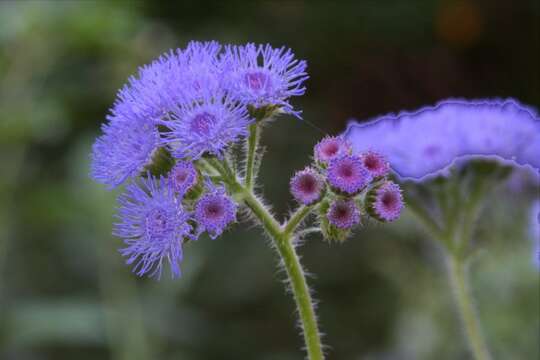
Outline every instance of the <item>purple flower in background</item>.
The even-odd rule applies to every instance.
[[[176,165],[172,168],[168,176],[169,184],[173,190],[177,192],[181,198],[185,194],[195,186],[197,182],[198,173],[193,163],[185,161],[177,161]]]
[[[290,189],[293,196],[298,202],[305,205],[309,205],[315,202],[321,198],[324,187],[324,182],[320,175],[314,170],[310,168],[307,168],[296,173],[290,182]]]
[[[539,271],[540,269],[540,200],[535,200],[531,208],[530,213],[530,223],[529,230],[531,238],[533,242],[533,262]]]
[[[372,180],[371,174],[366,168],[359,157],[351,155],[346,155],[331,161],[327,171],[327,180],[331,187],[339,192],[342,192],[351,195],[357,193],[361,190],[366,187],[368,183]]]
[[[386,115],[366,123],[351,122],[344,135],[351,143],[355,152],[359,153],[369,150],[374,150],[386,155],[396,173],[404,179],[423,180],[424,178],[446,173],[448,168],[457,160],[465,161],[472,158],[493,158],[515,166],[526,166],[540,169],[540,121],[536,112],[514,100],[483,100],[477,101],[455,100],[443,101],[432,107],[426,107],[414,112],[403,112],[397,115]]]
[[[371,216],[380,221],[387,222],[393,221],[399,218],[404,205],[400,187],[396,184],[392,182],[386,182],[381,185],[376,187],[368,192],[366,202],[368,212]]]
[[[368,151],[361,154],[360,158],[365,166],[374,178],[379,178],[388,175],[390,171],[390,167],[389,163],[383,155],[373,151]]]
[[[302,60],[296,60],[291,50],[284,47],[278,48],[273,48],[269,45],[262,45],[248,44],[244,46],[228,46],[223,57],[226,71],[226,87],[236,98],[248,104],[258,107],[269,105],[279,105],[284,113],[289,113],[299,117],[300,112],[294,111],[288,100],[291,96],[302,96],[305,91],[304,82],[308,77],[306,71],[307,63]]]
[[[197,159],[205,153],[221,157],[228,145],[238,140],[247,134],[247,128],[251,120],[245,106],[232,100],[229,96],[221,92],[201,91],[199,101],[187,101],[177,106],[171,111],[170,120],[158,122],[170,130],[164,133],[163,140],[172,150],[175,157]]]
[[[163,178],[157,179],[148,175],[148,179],[142,178],[140,184],[132,183],[128,185],[125,192],[118,199],[119,206],[117,218],[121,221],[115,224],[114,235],[123,238],[127,247],[120,250],[121,254],[127,258],[127,264],[134,264],[133,270],[137,275],[142,276],[146,274],[160,278],[163,268],[163,263],[168,262],[170,266],[172,277],[180,277],[180,269],[179,264],[183,257],[182,246],[184,238],[193,238],[191,234],[192,227],[188,222],[190,215],[184,211],[180,203],[175,197],[174,192]]]
[[[349,229],[360,222],[360,212],[353,199],[348,200],[336,200],[332,202],[328,211],[327,216],[330,223],[340,229]]]
[[[333,137],[327,136],[314,146],[314,156],[316,161],[322,163],[326,164],[331,160],[342,156],[350,154],[352,150],[350,144],[346,140],[341,137]]]
[[[121,104],[112,109],[113,114],[108,117],[108,123],[102,126],[103,135],[96,140],[93,146],[91,158],[91,176],[94,180],[107,185],[111,188],[118,186],[128,178],[140,174],[146,165],[151,162],[154,151],[158,148],[159,134],[153,123],[133,114],[132,109]]]
[[[195,207],[195,218],[200,227],[199,232],[205,231],[206,230],[212,239],[214,239],[221,235],[228,225],[236,220],[236,216],[237,206],[230,196],[227,195],[223,187],[216,187],[208,181],[207,183],[208,192],[206,193],[200,198]]]

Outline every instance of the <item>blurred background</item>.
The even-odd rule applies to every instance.
[[[189,40],[216,40],[227,43],[261,42],[292,47],[299,58],[308,59],[310,76],[306,96],[292,102],[303,111],[304,118],[331,135],[342,132],[348,118],[366,119],[383,113],[414,109],[448,97],[513,97],[536,107],[540,106],[540,3],[535,0],[354,1],[348,2],[314,1],[60,1],[0,1],[0,359],[187,359],[302,359],[302,341],[297,333],[293,302],[282,286],[283,274],[275,269],[277,260],[258,230],[241,223],[217,241],[205,239],[186,247],[182,278],[176,281],[140,279],[131,274],[116,250],[122,242],[110,235],[117,191],[109,192],[89,179],[89,152],[117,91],[139,67],[170,48],[184,47]],[[313,235],[300,250],[319,301],[320,322],[329,348],[329,359],[468,359],[468,354],[451,301],[439,252],[407,212],[398,222],[385,226],[368,224],[344,244],[331,246]],[[528,228],[531,187],[518,179],[512,185],[498,189],[482,218],[479,235],[486,241],[485,250],[473,265],[472,282],[486,336],[496,359],[536,359],[539,355],[539,276],[531,260],[532,241]],[[288,180],[295,170],[307,165],[313,144],[324,134],[294,117],[283,117],[263,134],[263,143],[269,147],[261,173],[262,189],[278,214],[285,214],[294,205],[288,193]]]

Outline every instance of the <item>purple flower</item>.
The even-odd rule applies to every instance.
[[[478,101],[452,100],[443,101],[432,107],[426,107],[414,112],[404,112],[397,115],[385,115],[367,123],[350,123],[344,135],[351,143],[356,153],[372,149],[386,155],[399,176],[406,179],[418,180],[446,173],[447,169],[458,160],[466,161],[472,158],[493,158],[515,166],[540,167],[540,121],[536,112],[514,100],[482,100]]]
[[[353,199],[348,200],[336,200],[332,202],[328,211],[327,216],[330,223],[340,229],[349,229],[360,222],[360,212]]]
[[[163,135],[163,142],[169,145],[175,157],[180,158],[188,157],[192,159],[198,159],[205,153],[221,157],[228,146],[247,134],[247,128],[251,120],[244,105],[233,100],[227,95],[220,91],[216,92],[200,90],[200,98],[196,101],[186,101],[177,106],[171,111],[170,120],[159,122],[170,130]]]
[[[212,239],[214,239],[221,235],[228,225],[236,220],[237,205],[226,193],[223,187],[216,187],[209,182],[207,182],[208,192],[199,199],[195,207],[195,218],[200,227],[199,232],[207,231]]]
[[[222,86],[223,78],[223,65],[220,59],[219,54],[222,48],[220,44],[214,41],[208,42],[202,42],[190,41],[185,50],[178,50],[169,56],[168,60],[170,64],[170,74],[168,90],[173,97],[173,102],[177,104],[188,99],[196,99],[208,92],[215,92]]]
[[[269,45],[256,45],[251,43],[244,46],[231,46],[227,47],[223,56],[226,70],[226,86],[233,96],[248,104],[258,107],[269,105],[279,105],[284,113],[289,113],[299,117],[300,112],[294,111],[288,100],[291,96],[302,96],[305,91],[304,82],[308,77],[306,71],[307,65],[305,61],[296,59],[290,49],[282,48],[273,48]]]
[[[386,182],[381,185],[374,188],[368,192],[366,202],[368,213],[377,220],[385,222],[390,222],[399,218],[404,205],[400,187],[396,184],[392,182]]]
[[[94,180],[107,185],[111,188],[118,186],[128,178],[138,175],[151,162],[154,151],[158,148],[159,134],[153,123],[137,116],[133,113],[131,108],[118,103],[112,110],[113,114],[108,117],[109,122],[102,126],[103,135],[96,140],[93,146],[91,158],[91,176]]]
[[[390,165],[386,159],[383,155],[373,151],[366,151],[359,156],[365,166],[374,178],[379,178],[388,175],[390,169]]]
[[[180,203],[175,197],[174,192],[163,178],[157,179],[148,175],[147,179],[141,178],[140,184],[132,183],[128,185],[125,192],[118,199],[119,206],[117,218],[121,221],[115,224],[114,235],[123,238],[127,247],[120,250],[121,254],[127,258],[127,264],[134,264],[133,270],[137,275],[142,276],[146,274],[160,278],[163,268],[163,263],[168,261],[173,278],[181,275],[179,264],[183,257],[182,246],[184,238],[193,238],[190,233],[192,229],[188,222],[190,215],[184,211]]]
[[[372,179],[370,172],[366,168],[359,157],[351,155],[345,155],[330,162],[327,172],[327,180],[332,188],[340,192],[350,195],[356,194],[357,193],[367,186],[367,185]]]
[[[290,182],[290,189],[293,196],[298,202],[305,205],[309,205],[319,200],[322,195],[324,187],[324,182],[316,171],[310,168],[307,168],[296,173]]]
[[[128,82],[118,94],[118,101],[130,106],[136,115],[154,120],[164,119],[172,109],[188,97],[193,97],[200,91],[203,84],[209,90],[216,90],[221,84],[221,66],[217,56],[222,47],[216,42],[197,42],[191,41],[185,49],[171,50],[149,64],[139,68],[137,76],[130,77]]]
[[[196,185],[197,181],[198,174],[196,169],[192,162],[183,161],[179,160],[176,164],[171,170],[168,176],[169,185],[170,185],[172,189],[178,193],[179,197],[182,197],[190,190]]]
[[[351,153],[351,148],[350,144],[346,140],[341,137],[331,137],[327,136],[314,146],[314,157],[317,162],[325,164],[334,159]]]
[[[112,188],[124,182],[126,178],[138,175],[151,160],[154,151],[161,142],[155,125],[164,120],[183,102],[192,102],[201,92],[208,93],[218,88],[221,83],[221,68],[218,56],[221,46],[216,42],[201,43],[197,42],[190,42],[185,50],[170,51],[151,63],[140,68],[137,75],[130,77],[128,83],[119,92],[107,124],[102,127],[104,134],[97,139],[93,147],[91,176],[97,181],[108,185]]]

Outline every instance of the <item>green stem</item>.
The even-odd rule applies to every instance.
[[[245,176],[245,187],[249,190],[253,190],[254,173],[255,161],[256,149],[258,145],[259,137],[259,128],[258,123],[254,123],[249,126],[249,135],[247,139],[246,163]]]
[[[267,209],[255,196],[252,191],[245,188],[241,188],[242,193],[245,204],[247,205],[252,212],[262,224],[264,228],[275,241],[278,238],[282,237],[281,229],[280,225],[270,213]]]
[[[490,355],[481,331],[479,321],[477,316],[471,299],[469,287],[467,283],[466,271],[466,267],[463,261],[458,257],[452,254],[447,253],[446,257],[448,270],[449,279],[455,301],[462,320],[471,350],[476,360],[487,360],[492,359]]]
[[[311,211],[313,208],[313,206],[308,206],[302,205],[293,213],[288,221],[285,225],[283,230],[284,234],[288,236],[294,232],[298,226],[305,218]]]
[[[256,197],[251,189],[239,183],[235,175],[229,172],[227,164],[222,164],[217,161],[212,160],[207,162],[216,169],[226,180],[230,190],[240,195],[246,205],[261,223],[265,230],[270,236],[284,264],[294,297],[302,325],[304,338],[309,360],[323,360],[324,358],[313,302],[299,258],[292,243],[292,234],[303,218],[309,214],[311,207],[302,207],[293,215],[284,228],[281,227],[279,223],[257,197]]]
[[[282,230],[279,224],[266,208],[254,195],[250,190],[243,188],[243,196],[246,204],[260,221],[265,229],[271,237],[283,261],[290,283],[301,320],[306,347],[309,360],[320,360],[324,359],[313,303],[302,267],[291,240],[291,232],[309,212],[312,207],[301,207],[287,224],[287,226]]]
[[[282,259],[288,276],[302,324],[304,338],[309,360],[322,360],[324,359],[316,317],[312,299],[301,264],[293,246],[290,235],[284,235],[274,239],[275,244]]]

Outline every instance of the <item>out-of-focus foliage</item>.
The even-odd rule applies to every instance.
[[[282,274],[274,269],[276,260],[262,235],[242,223],[217,242],[204,239],[187,247],[183,278],[178,281],[138,279],[128,271],[116,250],[121,242],[110,235],[115,195],[87,179],[89,150],[118,88],[143,64],[172,47],[182,47],[190,39],[241,43],[251,41],[291,46],[309,65],[308,92],[295,106],[304,109],[304,122],[291,117],[279,119],[264,134],[263,142],[269,148],[261,175],[265,186],[261,189],[282,215],[293,206],[287,188],[289,177],[306,163],[312,147],[322,135],[309,122],[329,133],[341,132],[348,117],[364,119],[384,112],[415,108],[449,97],[516,97],[525,103],[539,106],[539,7],[535,0],[490,1],[288,2],[160,2],[146,1],[3,1],[0,5],[0,359],[298,359],[301,341],[294,328],[293,304],[281,287]],[[371,223],[345,244],[330,246],[314,235],[301,250],[319,300],[320,317],[331,359],[454,359],[468,356],[448,292],[440,255],[407,213],[398,223],[383,227]],[[526,224],[532,189],[516,180],[512,186],[498,188],[486,208],[477,237],[487,244],[473,266],[473,285],[487,339],[497,359],[534,359],[538,351],[539,311],[538,274],[532,265]]]

